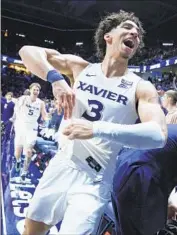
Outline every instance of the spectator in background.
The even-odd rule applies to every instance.
[[[6,101],[5,97],[2,96],[2,93],[1,95],[1,121],[2,119],[2,115],[4,110],[4,106]]]
[[[157,85],[157,89],[156,87],[157,91],[158,95],[159,95],[160,99],[164,96],[165,91],[163,89],[161,85]]]
[[[166,116],[167,125],[168,124],[177,124],[177,91],[172,90],[168,90],[163,97],[163,107],[167,109],[168,113]]]
[[[12,92],[8,92],[5,97],[3,110],[2,115],[2,120],[3,122],[7,122],[13,115],[14,111],[14,107],[15,105],[13,101],[12,102],[13,94]]]
[[[56,99],[54,102],[54,107],[53,109],[52,116],[49,126],[49,128],[54,128],[56,132],[57,131],[58,131],[63,115],[63,110],[61,114],[59,114],[57,109],[58,105],[58,101]]]
[[[12,99],[13,99],[13,94],[12,92],[8,92],[5,97],[4,106],[3,104],[2,119],[0,119],[4,122],[5,126],[5,141],[6,139],[5,143],[8,139],[9,141],[12,125],[12,124],[9,120],[13,115],[14,114],[14,110],[15,104]]]

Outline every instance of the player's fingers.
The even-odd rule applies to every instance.
[[[62,105],[64,112],[64,119],[67,119],[68,117],[68,105],[66,93],[63,93],[62,96]]]
[[[76,136],[75,135],[74,133],[70,133],[72,134],[68,135],[68,139],[70,140],[74,140]]]
[[[71,118],[72,114],[73,108],[72,98],[71,95],[67,95],[68,111],[68,118]]]
[[[76,98],[74,93],[72,93],[71,98],[72,105],[74,108],[75,104],[75,100]]]
[[[66,127],[63,131],[63,134],[67,136],[71,134],[71,130],[67,128]]]
[[[57,102],[58,100],[57,105],[57,109],[59,114],[63,113],[62,112],[62,110],[63,106],[62,108],[63,99],[61,94],[60,96],[58,96]]]

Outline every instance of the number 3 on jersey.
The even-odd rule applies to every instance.
[[[101,114],[104,107],[102,103],[96,100],[88,100],[89,107],[90,105],[92,108],[90,112],[90,116],[87,111],[84,112],[82,116],[86,119],[90,121],[96,121],[100,120],[101,116],[102,116]],[[92,114],[94,115],[91,115]]]

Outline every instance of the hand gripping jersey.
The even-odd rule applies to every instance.
[[[141,78],[128,70],[125,76],[112,78],[106,78],[103,73],[101,67],[101,63],[97,64],[90,64],[80,73],[74,85],[76,96],[76,103],[72,119],[79,118],[88,120],[93,122],[102,120],[113,123],[126,124],[134,124],[137,118],[135,94],[137,85]],[[122,146],[115,142],[99,138],[95,138],[87,140],[69,140],[66,136],[62,135],[63,128],[69,124],[71,120],[62,120],[59,138],[60,156],[67,159],[71,159],[73,162],[73,167],[76,164],[81,166],[91,175],[97,180],[105,180],[111,182],[114,172],[117,156]]]

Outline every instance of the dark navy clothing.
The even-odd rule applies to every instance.
[[[4,110],[4,105],[6,102],[6,98],[2,97],[1,98],[1,120],[2,118],[2,114]]]
[[[1,120],[5,123],[5,134],[4,138],[5,136],[4,140],[6,141],[9,140],[12,126],[12,122],[9,121],[9,119],[13,116],[14,112],[15,103],[11,101],[9,102],[8,103],[6,99],[3,106],[3,111],[1,116]]]
[[[143,150],[134,150],[130,149],[123,152],[122,153],[118,160],[117,167],[113,182],[113,193],[112,195],[114,208],[117,222],[116,226],[118,235],[153,235],[165,226],[167,217],[167,212],[168,198],[169,194],[176,184],[177,174],[177,125],[168,125],[168,139],[165,147],[161,149]]]
[[[7,122],[9,119],[10,118],[13,116],[15,103],[11,101],[9,102],[7,102],[7,99],[4,103],[3,108],[2,117],[2,121]]]

